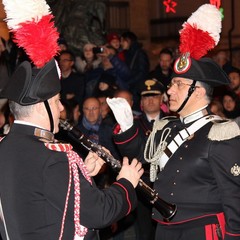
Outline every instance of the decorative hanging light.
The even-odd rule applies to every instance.
[[[166,13],[171,13],[169,12],[176,13],[175,7],[177,6],[177,2],[173,0],[167,0],[163,1],[163,3],[164,7],[165,5],[166,11],[165,9]]]

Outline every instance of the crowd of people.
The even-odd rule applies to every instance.
[[[175,113],[169,112],[168,103],[168,98],[166,92],[168,86],[171,80],[171,76],[173,71],[173,62],[177,56],[174,53],[174,49],[164,48],[159,52],[158,61],[153,69],[150,69],[148,55],[141,45],[136,35],[132,32],[126,32],[121,35],[117,33],[111,33],[106,36],[106,44],[102,46],[97,46],[93,43],[86,43],[82,50],[82,56],[76,56],[68,49],[68,45],[62,36],[58,42],[61,50],[59,54],[56,58],[59,64],[61,71],[61,99],[63,103],[75,101],[79,106],[79,119],[74,121],[77,126],[84,119],[83,104],[84,100],[90,97],[98,98],[100,100],[109,97],[113,97],[115,92],[119,90],[125,90],[131,92],[133,99],[133,110],[138,115],[142,113],[141,104],[141,91],[145,81],[149,79],[155,79],[165,87],[161,108],[167,116]],[[216,88],[210,105],[213,112],[227,118],[236,118],[240,116],[240,69],[231,65],[228,60],[226,51],[219,51],[212,57],[226,73],[231,81],[229,86]],[[4,86],[16,67],[22,62],[28,58],[22,49],[16,47],[12,40],[6,41],[1,38],[0,43],[1,51],[0,60],[1,82],[0,89]],[[10,117],[9,112],[4,100],[1,100],[0,111],[1,124],[0,127],[1,133],[6,133],[8,128]],[[107,113],[111,115],[109,107]],[[99,48],[101,52],[95,52]],[[101,120],[106,116],[101,116]]]
[[[179,117],[186,120],[186,126],[191,122],[197,121],[199,117],[196,113],[201,108],[201,117],[211,112],[225,119],[232,119],[239,124],[240,110],[240,69],[233,66],[225,58],[225,62],[219,60],[221,55],[226,53],[221,51],[213,59],[217,64],[210,69],[217,74],[221,71],[227,75],[231,84],[216,87],[212,95],[208,92],[208,88],[202,83],[205,79],[211,85],[211,76],[205,73],[204,79],[197,80],[201,83],[193,83],[188,75],[180,76],[185,80],[173,81],[173,77],[179,77],[174,70],[174,63],[179,56],[175,56],[171,48],[163,48],[159,53],[158,61],[154,69],[150,69],[150,65],[147,52],[142,47],[135,33],[131,32],[125,32],[121,34],[111,33],[106,36],[106,44],[102,46],[97,46],[93,43],[86,43],[82,50],[82,56],[75,56],[68,48],[68,44],[61,38],[58,43],[62,50],[56,58],[61,72],[60,82],[61,86],[60,97],[61,119],[67,120],[70,124],[77,128],[93,142],[102,146],[109,150],[115,159],[121,159],[125,156],[142,160],[144,170],[143,178],[150,186],[154,186],[149,180],[151,173],[150,165],[143,160],[145,156],[143,148],[148,142],[149,136],[152,136],[154,123],[165,117]],[[117,240],[124,239],[125,229],[132,225],[135,230],[135,239],[142,240],[153,240],[157,230],[158,239],[178,239],[173,237],[180,234],[180,230],[175,232],[174,226],[170,226],[171,234],[156,211],[154,219],[159,223],[157,227],[152,218],[152,205],[145,201],[143,196],[138,195],[138,206],[134,212],[120,220],[126,213],[126,209],[116,210],[112,217],[115,221],[109,231],[102,231],[101,239],[106,240],[110,237]],[[1,39],[0,44],[0,90],[4,88],[15,69],[21,62],[28,58],[11,41],[7,42]],[[44,123],[33,116],[17,114],[18,108],[12,103],[11,112],[4,98],[1,102],[0,117],[0,133],[7,135],[16,117],[30,120],[36,123]],[[169,187],[168,193],[160,190],[160,194],[168,199],[170,194],[177,203],[180,192],[174,192],[174,184],[181,184],[187,179],[174,180],[173,173],[179,172],[178,166],[168,164],[159,180],[164,188]],[[98,175],[92,174],[99,189],[104,189],[115,181],[116,174],[111,173],[111,169],[104,165]],[[84,147],[77,144],[61,129],[54,135],[56,139],[72,143],[75,151],[88,163],[92,157]],[[183,110],[177,111],[180,106],[174,98],[175,91],[181,92],[184,87],[193,85],[194,93],[190,105],[182,106]],[[198,140],[190,147],[196,150],[195,144],[199,146],[197,153],[189,153],[194,159],[193,154],[199,154],[199,159],[203,158],[200,151],[204,152],[211,143],[201,146],[201,138],[208,134],[210,127],[202,129],[200,135],[196,134]],[[221,150],[221,146],[213,146],[213,174],[227,179],[226,175],[217,171],[222,165],[216,158]],[[184,206],[179,203],[185,216],[177,216],[176,221],[186,221],[197,216]],[[183,128],[182,124],[173,120],[169,120],[166,126],[158,127],[162,131],[168,128],[178,130]],[[117,202],[118,191],[122,192],[116,186],[114,190],[108,192],[107,196]],[[119,181],[131,192],[132,203],[136,206],[136,200],[131,188],[127,183]],[[189,232],[186,239],[193,239],[194,234],[202,235],[202,228],[195,231]],[[194,191],[202,191],[189,186],[189,195],[187,191],[186,198],[192,196],[194,203]],[[211,199],[206,196],[202,197],[216,203],[221,196],[215,188],[215,198]],[[155,130],[152,145],[159,146],[153,141],[160,141],[160,134]],[[188,147],[187,142],[175,157],[179,159],[184,155],[183,150]],[[201,63],[193,61],[193,65],[206,70]],[[61,166],[55,170],[49,171],[49,179],[58,169],[61,173]],[[215,80],[221,85],[226,79],[221,74],[221,79]],[[60,175],[49,192],[58,185],[57,181],[62,182]],[[87,204],[90,197],[83,200],[87,205],[94,204],[93,199]],[[201,209],[206,207],[199,204],[199,215],[203,214]],[[91,223],[83,218],[84,224],[91,227]],[[237,141],[230,140],[233,146],[237,147]],[[151,151],[149,146],[147,154],[154,158]],[[27,130],[21,129],[13,125],[17,132]],[[86,194],[92,195],[94,193],[86,188]],[[55,93],[48,96],[56,101]],[[231,224],[227,226],[231,230],[236,230]],[[122,102],[113,102],[120,98],[125,100]],[[136,187],[137,176],[132,181]],[[207,181],[215,181],[209,175]],[[97,192],[94,196],[98,198],[101,193]],[[185,92],[180,98],[184,102]],[[126,205],[126,200],[122,197],[121,201]],[[211,213],[210,206],[205,212]],[[123,170],[122,175],[129,178]],[[36,115],[38,109],[32,109]],[[208,218],[204,224],[213,219]],[[14,145],[13,140],[9,139],[10,143]],[[235,152],[231,147],[227,150]],[[200,180],[193,176],[196,182]],[[116,130],[119,123],[121,128]],[[194,226],[198,227],[199,220]],[[199,103],[194,106],[194,101]],[[172,136],[178,133],[172,132]],[[63,172],[63,178],[67,174]],[[120,214],[116,218],[114,214]],[[163,187],[157,186],[158,190]],[[126,112],[121,110],[127,108]],[[34,145],[33,141],[28,143]],[[203,93],[200,89],[205,89]],[[171,134],[166,137],[171,138]],[[173,196],[173,191],[177,197]],[[53,196],[53,201],[57,200]],[[101,224],[96,222],[96,226]]]

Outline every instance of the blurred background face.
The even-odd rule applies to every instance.
[[[120,48],[120,41],[117,39],[113,39],[110,43],[110,44],[113,48],[118,49]]]
[[[99,99],[92,98],[86,99],[83,105],[83,113],[86,118],[89,122],[89,123],[94,124],[98,121],[100,114],[100,104],[98,100]]]
[[[73,109],[73,119],[76,124],[77,124],[81,113],[80,114],[80,110],[79,105],[75,105],[77,106]]]
[[[233,111],[235,108],[236,104],[235,100],[230,96],[226,95],[223,97],[223,106],[225,110],[229,111]]]
[[[167,70],[170,68],[171,68],[172,60],[171,56],[168,54],[162,53],[161,55],[160,53],[159,60],[159,64],[164,72],[164,70]]]
[[[143,111],[147,114],[158,114],[160,110],[160,107],[162,103],[162,95],[155,95],[151,96],[142,96],[141,100],[141,104],[142,110]]]
[[[133,104],[133,98],[131,94],[127,92],[123,91],[121,92],[120,92],[114,95],[114,97],[118,98],[122,98],[126,99],[126,100],[132,108]]]
[[[130,40],[123,38],[121,38],[121,46],[123,50],[128,50],[130,47]]]
[[[60,54],[59,61],[59,66],[62,72],[68,71],[71,70],[74,63],[74,62],[71,58],[70,54],[65,53],[61,55]]]
[[[100,103],[100,109],[102,118],[104,119],[110,111],[110,109],[106,101],[106,97],[99,97],[98,99]]]
[[[229,73],[230,84],[229,87],[233,90],[238,90],[236,89],[240,88],[240,77],[239,73],[235,72],[231,72],[233,73]]]
[[[227,57],[227,53],[224,51],[220,51],[216,54],[215,59],[216,63],[221,67],[223,67],[223,65],[227,63],[228,59]]]
[[[100,82],[99,85],[99,89],[102,91],[104,91],[108,89],[109,87],[109,85],[108,84],[104,82]]]
[[[94,54],[92,50],[93,46],[85,46],[83,50],[83,54],[86,60],[92,60],[94,58]]]

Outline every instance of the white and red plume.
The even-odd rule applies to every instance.
[[[195,11],[182,26],[184,27],[180,31],[180,41],[179,50],[181,54],[187,54],[191,57],[197,60],[206,55],[208,51],[212,50],[218,43],[220,38],[221,28],[221,23],[222,19],[221,17],[221,13],[218,8],[214,5],[210,4],[204,4]]]
[[[36,67],[41,68],[55,56],[59,52],[59,47],[57,41],[59,37],[57,30],[54,25],[53,16],[48,5],[45,0],[3,0],[3,3],[6,14],[6,21],[9,29],[13,34],[13,39],[19,47],[23,48]]]

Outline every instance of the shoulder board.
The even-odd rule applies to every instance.
[[[162,129],[170,122],[175,121],[180,119],[175,116],[166,116],[168,117],[164,117],[154,122],[153,129],[155,131],[161,130]]]
[[[167,116],[160,119],[161,120],[169,120],[170,121],[179,120],[179,118],[175,116]]]
[[[213,121],[213,124],[209,132],[208,137],[210,140],[215,141],[220,141],[227,140],[240,136],[240,129],[237,123],[233,120],[225,119],[227,120],[221,120]]]

